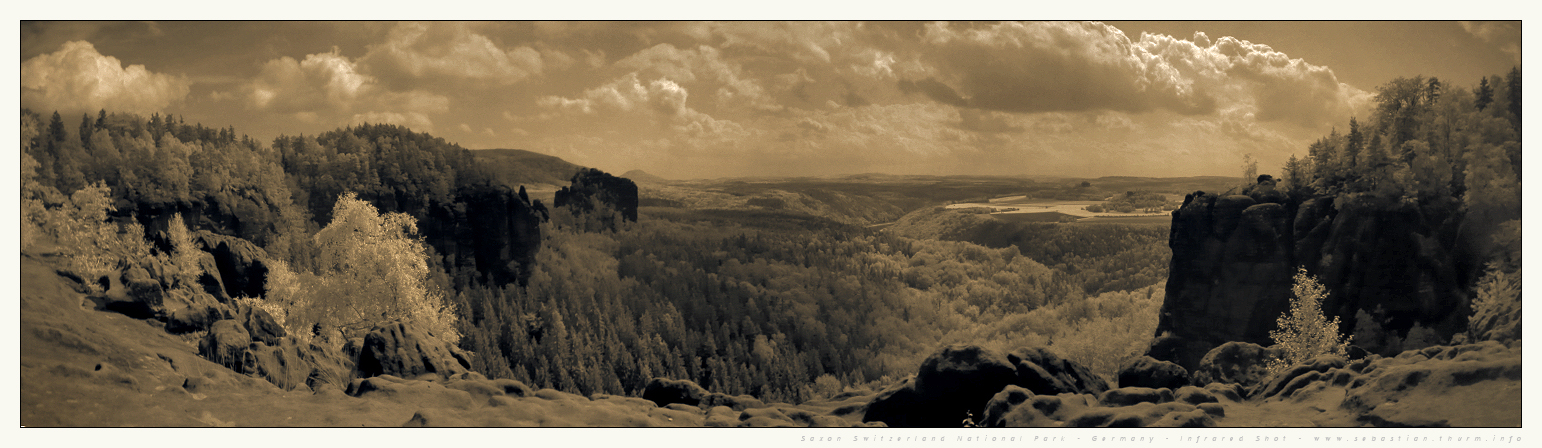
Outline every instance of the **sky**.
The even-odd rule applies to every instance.
[[[1521,22],[668,22],[92,22],[20,22],[20,99],[23,107],[75,117],[100,110],[171,114],[212,127],[231,127],[266,142],[279,135],[316,134],[357,123],[393,123],[438,136],[470,149],[518,147],[619,174],[636,168],[670,179],[764,176],[814,176],[865,173],[1067,176],[1239,176],[1244,155],[1255,157],[1266,174],[1334,128],[1345,129],[1350,116],[1366,117],[1377,86],[1398,77],[1435,76],[1450,85],[1474,87],[1482,76],[1506,73],[1521,62]]]

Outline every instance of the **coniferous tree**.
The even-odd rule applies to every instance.
[[[1493,100],[1493,89],[1488,81],[1488,77],[1483,77],[1479,86],[1475,93],[1476,97],[1475,107],[1480,111],[1483,111]]]
[[[1509,111],[1513,117],[1513,124],[1519,133],[1522,113],[1521,76],[1519,67],[1514,67],[1508,75],[1506,80],[1508,88],[1507,94]]]
[[[83,113],[78,136],[82,147],[89,152],[92,147],[91,137],[94,132],[93,123],[88,114]]]

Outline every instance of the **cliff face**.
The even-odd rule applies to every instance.
[[[1298,265],[1317,277],[1330,291],[1323,310],[1340,318],[1345,334],[1354,334],[1357,313],[1363,310],[1381,331],[1402,336],[1417,324],[1447,338],[1463,328],[1469,300],[1462,288],[1474,263],[1459,259],[1455,234],[1460,215],[1453,206],[1391,206],[1352,202],[1335,203],[1335,198],[1322,197],[1299,200],[1279,194],[1232,195],[1223,197],[1198,191],[1187,196],[1183,207],[1175,211],[1168,241],[1173,254],[1163,307],[1150,355],[1193,369],[1208,350],[1232,340],[1270,346],[1269,332],[1276,328],[1276,319],[1290,307],[1292,278]],[[1378,348],[1373,341],[1363,341],[1372,352]]]
[[[502,186],[478,186],[465,188],[457,192],[455,203],[435,206],[419,224],[427,242],[451,262],[460,267],[474,268],[492,281],[499,284],[523,280],[529,272],[529,266],[540,244],[539,224],[546,218],[538,201],[533,203]]]

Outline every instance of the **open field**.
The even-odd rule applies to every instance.
[[[991,215],[996,218],[1013,222],[1051,222],[1084,221],[1134,223],[1167,223],[1171,212],[1144,213],[1090,212],[1085,209],[1088,205],[1101,204],[1103,201],[1066,201],[1028,198],[1022,195],[991,199],[988,203],[975,202],[951,204],[946,207],[950,209],[975,208],[989,208],[995,210]]]

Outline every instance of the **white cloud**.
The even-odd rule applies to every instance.
[[[1338,80],[1330,68],[1311,64],[1264,46],[1231,37],[1212,38],[1199,32],[1190,41],[1163,35],[1144,34],[1134,41],[1112,26],[1086,22],[1032,22],[961,26],[942,23],[928,24],[923,34],[922,68],[900,72],[900,89],[954,106],[1017,113],[1110,110],[1137,113],[1161,109],[1191,115],[1206,115],[1242,109],[1255,114],[1258,120],[1290,122],[1309,127],[1344,120],[1369,95]]]
[[[466,23],[404,23],[393,28],[384,43],[372,46],[360,62],[370,73],[385,77],[403,77],[418,79],[442,77],[490,81],[501,84],[512,84],[542,73],[545,66],[543,53],[526,45],[504,50],[486,36],[472,32]],[[572,59],[561,53],[549,51],[545,53],[561,66],[571,65]]]
[[[302,61],[287,56],[267,61],[256,77],[239,87],[240,96],[250,109],[289,114],[302,122],[324,124],[330,121],[337,124],[383,123],[402,125],[420,132],[432,131],[433,123],[429,115],[447,113],[450,108],[450,100],[445,96],[420,90],[393,91],[381,85],[377,78],[361,72],[357,63],[334,49],[330,52],[307,55]]]
[[[287,56],[265,62],[258,76],[244,87],[249,106],[258,109],[282,112],[312,110],[326,108],[341,110],[349,109],[362,92],[375,83],[374,78],[359,73],[356,66],[334,48],[331,52],[307,55],[302,62]]]
[[[715,101],[711,106],[715,109],[731,109],[742,108],[764,110],[773,110],[779,108],[756,80],[746,74],[740,65],[724,58],[720,50],[710,46],[703,45],[693,49],[683,50],[669,44],[659,44],[631,55],[618,61],[613,65],[645,77],[660,77],[716,92]]]
[[[189,81],[184,77],[151,72],[142,65],[123,66],[117,58],[100,54],[91,43],[84,41],[72,41],[65,44],[56,52],[37,56],[24,62],[21,67],[21,98],[23,106],[43,110],[90,110],[105,109],[146,113],[162,110],[172,103],[182,101],[189,94]]]

